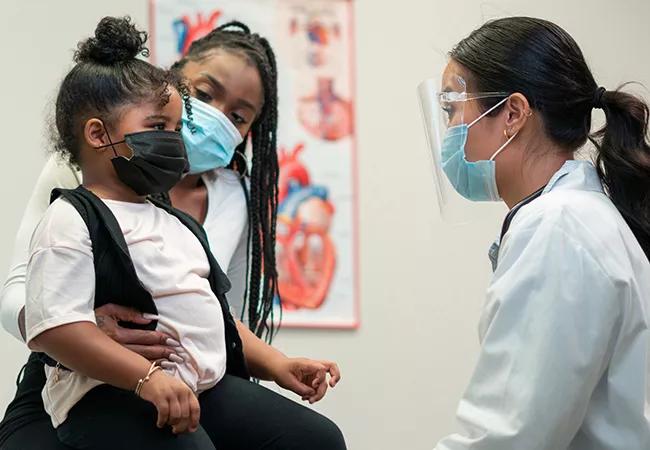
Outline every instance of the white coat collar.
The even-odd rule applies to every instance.
[[[576,160],[568,160],[564,164],[552,177],[542,193],[544,195],[554,190],[569,189],[587,191],[603,192],[603,187],[595,167],[590,161]],[[490,247],[488,251],[488,255],[494,272],[496,268],[500,243],[500,235]]]

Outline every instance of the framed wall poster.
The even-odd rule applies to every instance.
[[[247,24],[252,30],[268,38],[276,54],[278,67],[279,101],[278,155],[280,164],[277,251],[283,327],[354,328],[359,326],[357,180],[354,112],[355,100],[353,6],[349,0],[150,0],[151,57],[154,63],[168,67],[185,52],[192,41],[201,37],[217,26],[231,20],[238,20]]]

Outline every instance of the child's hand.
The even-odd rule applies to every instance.
[[[197,398],[190,388],[183,382],[160,371],[152,373],[149,381],[144,384],[140,393],[142,398],[154,404],[158,412],[157,427],[162,428],[166,425],[172,426],[172,431],[177,434],[196,431],[199,425],[200,413],[200,406]]]

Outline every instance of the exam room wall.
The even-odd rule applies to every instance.
[[[607,1],[528,0],[447,2],[427,0],[356,0],[357,104],[361,322],[359,331],[323,331],[283,330],[275,344],[287,354],[328,358],[338,361],[343,371],[343,382],[316,408],[334,419],[344,431],[351,450],[430,449],[441,436],[455,430],[454,410],[468,380],[479,348],[476,327],[490,271],[486,256],[487,247],[498,231],[503,210],[497,207],[472,226],[454,227],[439,221],[424,138],[415,92],[419,80],[435,75],[434,58],[483,22],[484,18],[509,14],[541,16],[565,26],[582,47],[599,83],[611,89],[624,81],[635,80],[650,86],[650,62],[648,56],[650,4],[647,0]],[[10,262],[13,240],[24,206],[48,152],[44,122],[59,82],[70,64],[74,43],[90,33],[101,16],[128,14],[144,27],[148,23],[146,2],[130,0],[92,1],[3,0],[0,6],[0,42],[2,53],[0,126],[3,157],[0,187],[4,201],[0,232],[0,275],[3,279]],[[0,333],[0,409],[13,398],[15,377],[28,354],[23,346],[5,333]]]

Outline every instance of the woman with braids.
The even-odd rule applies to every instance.
[[[444,117],[444,130],[434,158],[456,191],[471,201],[503,201],[510,208],[499,239],[490,250],[494,271],[480,324],[481,349],[474,373],[457,412],[464,431],[442,439],[436,450],[489,450],[522,449],[551,450],[650,449],[650,146],[648,142],[649,107],[642,99],[620,89],[610,90],[598,86],[578,45],[566,31],[551,22],[535,18],[513,17],[488,22],[453,47],[440,85],[422,84],[421,92],[429,126],[436,123],[437,111]],[[595,162],[574,160],[574,153],[590,140],[595,147]],[[603,110],[607,124],[592,133],[592,110]]]
[[[273,302],[277,294],[277,277],[275,255],[275,232],[278,167],[276,138],[277,128],[277,73],[274,53],[266,39],[250,32],[247,26],[238,22],[231,22],[219,27],[204,37],[192,43],[186,55],[172,67],[189,82],[197,111],[195,121],[207,116],[213,117],[217,114],[228,119],[223,125],[231,127],[233,132],[209,136],[186,133],[186,144],[191,165],[190,174],[170,192],[171,203],[198,217],[205,217],[209,204],[204,179],[217,167],[227,165],[231,176],[236,173],[243,181],[248,169],[245,154],[248,138],[252,140],[252,164],[250,176],[250,195],[247,199],[249,224],[244,228],[235,259],[230,277],[237,279],[237,289],[230,293],[228,299],[242,319],[246,313],[249,326],[258,336],[267,335],[270,340],[273,334]],[[223,135],[236,137],[229,148],[222,148],[220,153],[214,152],[215,146],[229,140]],[[240,212],[247,192],[246,184],[238,195]],[[246,287],[246,267],[251,280]],[[249,247],[248,264],[243,263]],[[212,125],[216,120],[207,119],[207,124]],[[231,145],[235,143],[239,143],[236,149]],[[222,245],[215,238],[215,245]]]
[[[33,353],[19,378],[18,391],[0,427],[0,449],[128,448],[211,449],[344,449],[345,445],[339,429],[327,419],[248,380],[248,375],[273,381],[314,403],[341,377],[334,362],[287,358],[258,337],[271,337],[273,329],[266,329],[276,288],[273,250],[277,164],[275,159],[276,103],[276,74],[273,54],[267,42],[241,24],[224,25],[197,43],[171,73],[135,58],[146,53],[145,36],[126,19],[104,18],[93,37],[79,44],[74,67],[62,84],[57,101],[56,122],[59,149],[71,162],[66,166],[50,161],[39,181],[20,229],[16,264],[2,294],[3,324],[17,336],[48,355]],[[55,280],[63,280],[68,263],[43,263],[52,239],[64,240],[81,232],[86,238],[66,240],[64,253],[77,246],[68,260],[90,257],[90,263],[77,263],[74,282],[47,284],[47,289],[38,288],[38,280],[46,280],[43,267],[58,270]],[[151,235],[143,241],[174,243],[185,250],[167,262],[164,252],[148,258],[133,246],[148,214],[163,220],[148,231],[170,235],[169,225],[179,226],[171,239]],[[206,306],[177,309],[163,308],[170,289],[184,289],[205,297]],[[246,137],[251,139],[253,155],[249,209],[240,179],[247,175],[244,159],[229,161],[237,145],[242,153]],[[232,319],[230,310],[240,313],[246,295],[251,329]],[[94,293],[80,281],[95,262]],[[193,286],[172,283],[186,271],[191,262]],[[33,232],[29,282],[25,291],[29,241]],[[193,83],[189,94],[173,81],[182,77]],[[69,315],[60,313],[76,295],[80,301]],[[185,322],[204,320],[205,335]],[[187,160],[178,166],[178,148],[187,148]],[[53,203],[37,229],[54,187]],[[221,305],[220,314],[208,314],[207,306]],[[41,302],[55,296],[54,308]],[[47,226],[65,218],[67,226]],[[89,355],[85,338],[96,345]],[[25,309],[26,298],[38,306]],[[173,266],[166,277],[157,272]],[[90,315],[83,300],[91,299]],[[232,282],[220,271],[226,267]],[[129,249],[115,253],[114,246]]]

